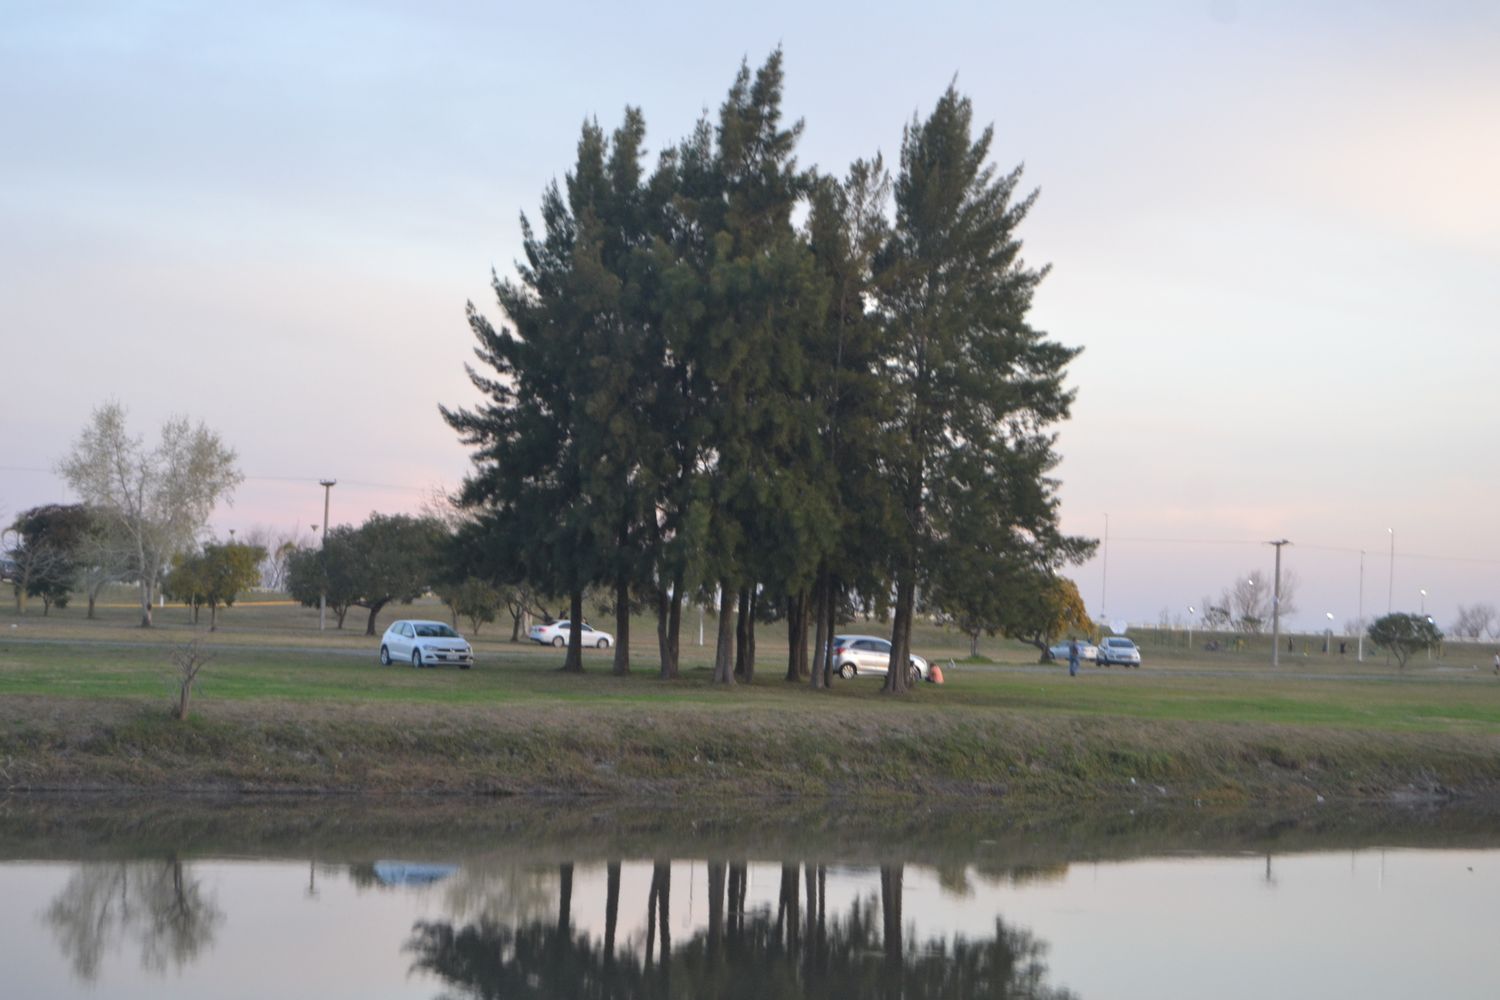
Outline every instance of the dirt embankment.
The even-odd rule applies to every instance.
[[[186,724],[142,704],[17,696],[0,705],[0,787],[9,790],[615,796],[668,800],[816,796],[866,800],[1001,801],[1055,804],[1136,800],[1206,803],[1500,799],[1500,737],[1394,734],[1265,725],[1199,724],[1034,716],[988,711],[906,717],[854,709],[786,720],[769,711],[703,715],[643,707],[451,708],[387,705],[207,704]]]

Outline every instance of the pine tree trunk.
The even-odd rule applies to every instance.
[[[979,631],[976,630],[970,634],[970,647],[969,654],[971,659],[976,658],[978,654]]]
[[[814,642],[811,675],[811,688],[820,689],[826,686],[825,671],[828,641],[826,612],[829,601],[828,596],[831,587],[826,573],[820,573],[815,585],[811,609],[815,617]]]
[[[799,630],[798,613],[798,600],[794,597],[788,597],[786,604],[786,617],[788,628],[788,660],[787,671],[785,679],[789,682],[794,682],[798,680],[798,634]]]
[[[628,581],[623,574],[616,581],[615,595],[616,613],[616,641],[612,669],[612,675],[623,676],[630,674],[629,640],[630,636],[630,589]]]
[[[735,634],[735,651],[734,674],[737,679],[746,679],[747,673],[746,661],[748,654],[748,629],[750,618],[750,587],[741,587],[737,598],[738,610]]]
[[[216,618],[217,604],[209,604],[211,613],[210,624],[210,632],[216,631]]]
[[[752,584],[744,621],[745,647],[744,680],[747,684],[753,681],[756,663],[756,622],[758,615],[760,598]]]
[[[88,595],[88,600],[87,619],[94,620],[96,616],[96,592],[90,591]]]
[[[659,656],[659,679],[668,679],[671,675],[669,670],[670,654],[668,638],[670,607],[670,595],[666,588],[659,586],[656,590],[656,628]]]
[[[914,601],[914,572],[908,564],[901,572],[898,582],[891,651],[886,681],[882,690],[887,693],[901,694],[909,691],[908,672],[912,608]]]
[[[583,604],[583,592],[581,587],[574,587],[570,594],[570,630],[565,661],[561,668],[562,672],[577,673],[584,672],[581,651],[581,628]]]
[[[796,663],[797,675],[793,680],[800,681],[808,678],[810,672],[808,647],[810,596],[807,590],[803,589],[797,595],[798,612],[797,617]]]
[[[720,582],[719,616],[713,678],[715,684],[734,685],[734,591],[727,580]]]
[[[674,679],[678,677],[680,672],[680,638],[682,614],[684,597],[683,592],[683,574],[679,572],[674,579],[668,625],[668,649],[670,656],[670,678]]]

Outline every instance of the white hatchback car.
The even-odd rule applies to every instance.
[[[472,666],[473,656],[471,645],[448,624],[436,621],[416,620],[399,620],[391,624],[382,637],[379,655],[380,663],[387,666],[397,661],[408,661],[413,667],[436,666],[447,663],[453,663],[466,670]]]
[[[890,641],[876,636],[860,635],[837,635],[833,641],[833,669],[841,678],[849,679],[861,674],[883,676],[887,674],[892,646]],[[925,678],[929,669],[928,660],[911,653],[910,660],[911,681],[916,682]]]
[[[1118,665],[1139,668],[1141,664],[1141,656],[1138,648],[1132,640],[1123,636],[1110,636],[1102,639],[1098,646],[1096,663],[1100,666]]]
[[[545,625],[532,625],[528,631],[528,638],[537,643],[562,648],[568,644],[571,621],[561,620]],[[585,647],[608,648],[614,645],[614,638],[611,634],[595,629],[584,621],[580,626],[581,645]]]

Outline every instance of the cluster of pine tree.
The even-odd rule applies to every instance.
[[[707,116],[649,172],[643,167],[645,118],[632,107],[612,135],[586,123],[571,172],[544,193],[538,230],[523,217],[524,256],[515,279],[494,277],[494,289],[510,327],[497,328],[469,304],[481,367],[468,369],[484,403],[442,413],[475,452],[459,501],[473,515],[463,545],[484,577],[525,580],[546,592],[568,595],[576,623],[587,587],[608,587],[617,618],[616,673],[629,670],[629,611],[637,601],[656,602],[662,676],[676,676],[683,599],[718,602],[715,679],[728,684],[754,670],[754,622],[769,604],[787,617],[791,636],[787,675],[826,685],[827,647],[841,609],[854,600],[892,612],[894,665],[907,663],[913,614],[926,609],[982,617],[1003,593],[1044,582],[1052,570],[1087,553],[1092,543],[1059,533],[1050,425],[1066,417],[1071,398],[1060,379],[1075,350],[1049,340],[1026,320],[1034,290],[1046,272],[1023,261],[1017,231],[1035,196],[1018,196],[1019,169],[1001,175],[987,162],[992,131],[973,135],[972,104],[950,86],[929,116],[906,127],[894,184],[879,156],[854,163],[843,178],[798,168],[794,153],[803,125],[782,122],[782,55],[777,51],[754,73],[743,65],[714,121]],[[576,629],[563,669],[582,669]],[[886,689],[905,690],[907,670],[891,669]]]

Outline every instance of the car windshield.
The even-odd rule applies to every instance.
[[[458,634],[450,627],[441,623],[420,623],[415,625],[417,637],[434,637],[457,638]]]
[[[1115,647],[1124,648],[1134,648],[1134,642],[1128,639],[1108,639],[1108,644]]]

